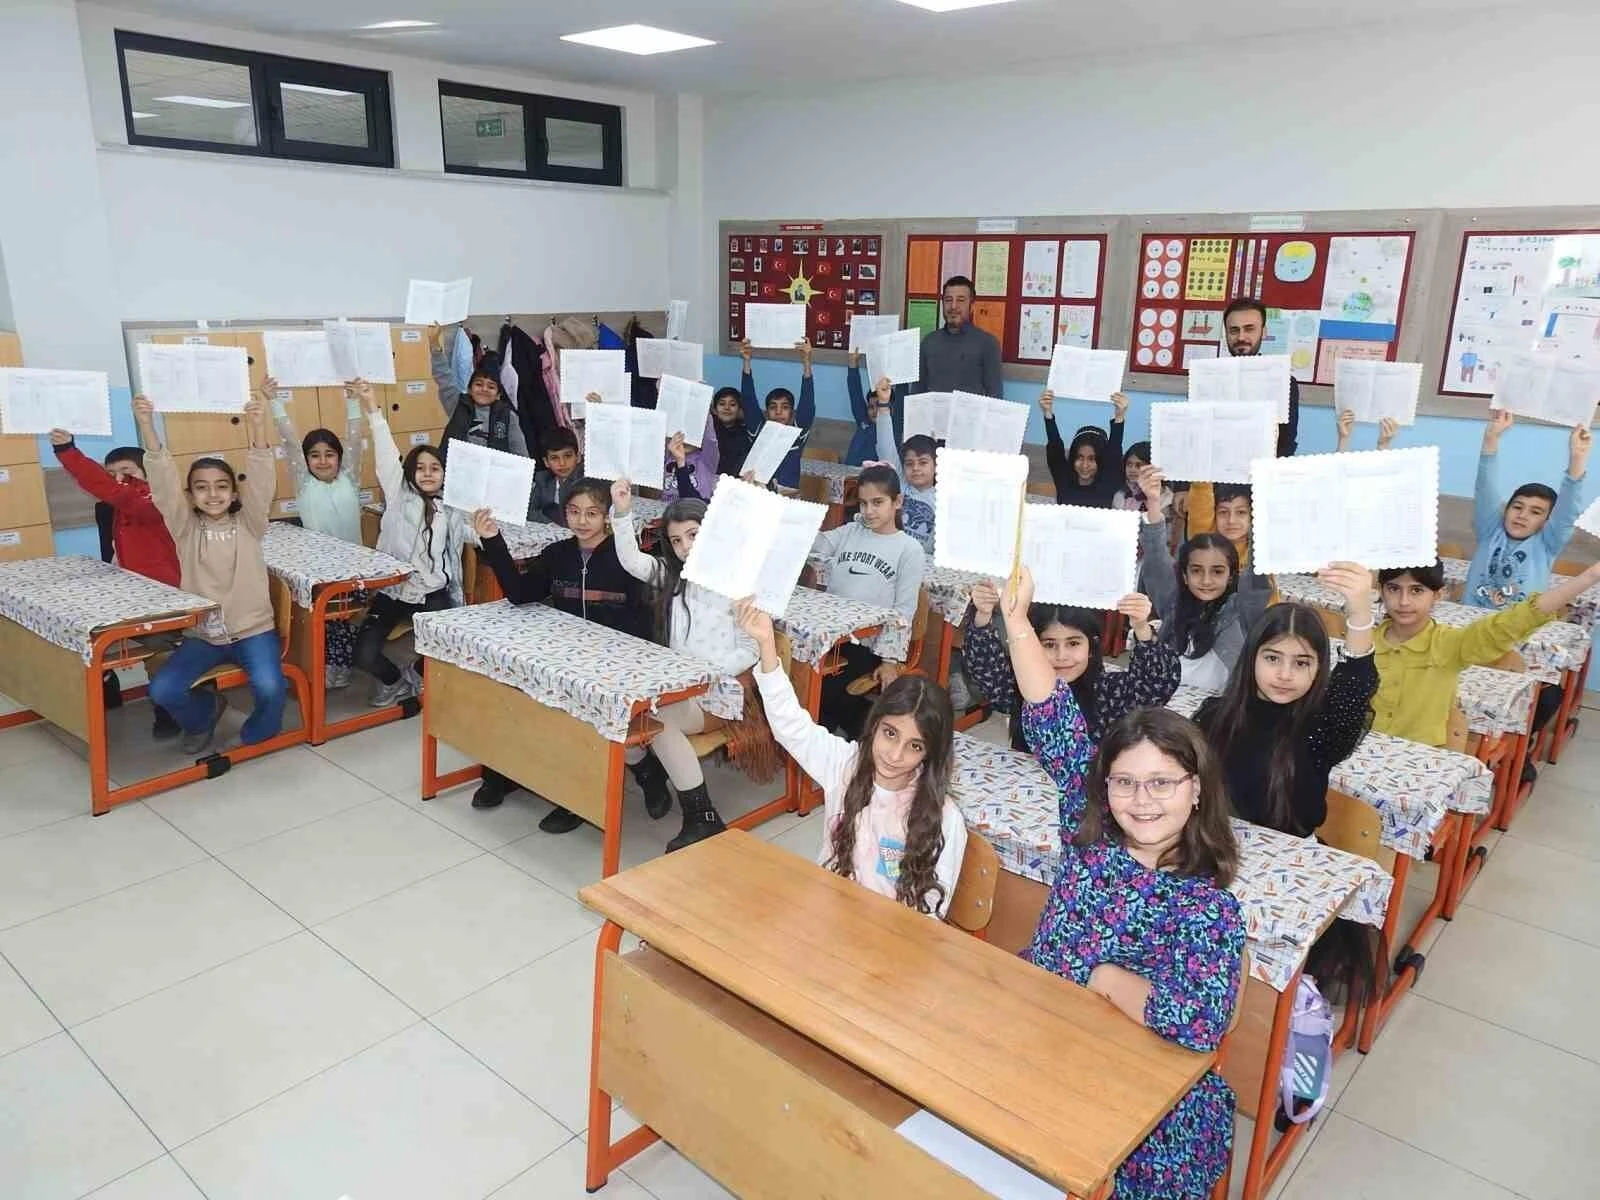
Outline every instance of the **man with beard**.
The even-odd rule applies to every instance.
[[[1267,309],[1260,300],[1253,298],[1239,298],[1230,303],[1224,311],[1223,318],[1227,346],[1230,355],[1235,357],[1259,355],[1264,337],[1267,317]],[[1289,393],[1289,420],[1279,426],[1277,457],[1293,456],[1296,450],[1299,409],[1298,383],[1291,375]]]

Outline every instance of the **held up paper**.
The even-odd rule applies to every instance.
[[[1028,504],[1024,510],[1022,559],[1034,577],[1036,601],[1114,611],[1122,598],[1136,590],[1136,564],[1140,514],[1134,511],[1106,510],[1075,506]]]
[[[770,481],[803,432],[798,426],[784,425],[768,419],[763,425],[745,460],[744,471],[750,473],[754,482],[764,485]]]
[[[666,339],[677,340],[683,339],[686,328],[689,302],[685,300],[671,300],[668,306]]]
[[[1384,418],[1394,419],[1399,426],[1414,425],[1421,383],[1421,363],[1401,363],[1340,357],[1335,366],[1335,411],[1351,410],[1358,423],[1378,424]]]
[[[665,436],[669,439],[675,434],[681,432],[687,445],[701,446],[714,392],[710,385],[668,374],[661,377],[656,410],[664,415]]]
[[[877,316],[857,313],[851,317],[849,325],[849,339],[848,350],[856,352],[864,352],[870,343],[878,338],[900,332],[900,315],[887,315]],[[920,339],[921,330],[915,331]]]
[[[1593,423],[1596,405],[1600,398],[1600,365],[1530,353],[1520,353],[1510,357],[1504,368],[1491,403],[1491,407],[1569,427],[1587,427]]]
[[[978,573],[993,578],[1007,578],[1012,570],[1029,466],[1026,456],[947,448],[940,448],[937,458],[939,486],[936,498],[934,563],[939,566]]]
[[[783,616],[827,511],[826,506],[778,496],[760,486],[729,478],[718,485],[684,568],[684,575],[690,581],[733,600],[753,595],[758,607],[776,619]]]
[[[250,394],[248,355],[243,347],[139,343],[138,350],[140,389],[160,412],[181,412],[239,413],[244,409]]]
[[[449,467],[447,471],[443,499],[446,505],[469,513],[488,507],[497,522],[520,525],[527,521],[536,463],[531,459],[452,438],[448,450]]]
[[[294,331],[268,330],[263,333],[268,373],[273,376],[282,388],[337,387],[354,376],[341,376],[335,365],[330,336],[326,331]]]
[[[625,478],[645,486],[657,486],[664,474],[665,414],[658,410],[637,409],[628,404],[608,404],[588,406],[585,433],[584,467],[588,477],[614,481]]]
[[[1277,430],[1274,415],[1262,405],[1242,402],[1222,403],[1159,403],[1151,406],[1152,461],[1169,480],[1247,483],[1251,481],[1251,464],[1258,458],[1271,458],[1276,454]]]
[[[947,429],[947,445],[953,449],[985,452],[1002,455],[1014,455],[1020,453],[1030,412],[1029,406],[959,391],[952,394]]]
[[[954,393],[908,393],[904,402],[903,436],[907,438],[917,435],[928,436],[942,442],[947,438]]]
[[[665,375],[674,375],[684,379],[698,381],[703,377],[703,344],[672,340],[640,337],[635,344],[638,357],[639,375],[643,378],[660,378]]]
[[[446,283],[412,279],[409,283],[405,314],[405,323],[415,325],[446,325],[464,322],[468,316],[472,281],[471,277]]]
[[[880,379],[887,377],[893,385],[916,383],[920,378],[920,354],[921,332],[917,329],[892,332],[867,343],[866,352],[869,386],[875,387]]]
[[[329,343],[336,375],[341,383],[358,378],[374,383],[396,383],[395,366],[390,324],[383,322],[354,322],[340,320],[323,322],[323,328]]]
[[[797,343],[806,340],[806,306],[802,304],[776,304],[753,303],[745,305],[745,325],[746,337],[754,348],[793,349]]]
[[[0,432],[7,435],[48,433],[57,427],[75,435],[110,437],[112,433],[108,377],[106,372],[15,368],[0,369]]]
[[[1272,407],[1279,424],[1289,421],[1291,365],[1289,355],[1231,357],[1195,360],[1189,364],[1188,399],[1192,402],[1224,403],[1229,402],[1254,402]]]
[[[619,350],[592,350],[566,349],[559,353],[560,375],[559,384],[561,401],[569,405],[574,416],[585,415],[587,395],[597,393],[606,404],[628,405],[631,401],[631,390],[627,384],[624,352]]]
[[[1126,352],[1114,350],[1088,350],[1058,344],[1053,352],[1047,386],[1055,397],[1110,403],[1112,395],[1121,391],[1127,360]]]
[[[1578,528],[1600,539],[1600,498],[1597,498],[1577,519],[1576,524]]]
[[[1428,447],[1257,460],[1252,472],[1253,498],[1252,569],[1262,574],[1310,572],[1336,561],[1352,561],[1371,569],[1418,566],[1436,561],[1439,478],[1439,448]]]

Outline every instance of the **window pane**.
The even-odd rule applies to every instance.
[[[240,65],[129,49],[123,53],[134,128],[137,135],[253,147],[258,145],[256,115],[253,108],[249,67]]]
[[[440,95],[446,167],[488,169],[521,172],[527,171],[524,128],[524,112],[520,105],[488,100],[447,95]]]
[[[548,149],[547,166],[573,168],[601,171],[605,169],[604,128],[599,124],[548,117],[544,124]]]
[[[366,98],[364,93],[293,82],[284,82],[279,85],[279,102],[282,115],[284,137],[289,140],[342,146],[365,147],[369,145]]]

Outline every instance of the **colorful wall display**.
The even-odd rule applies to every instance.
[[[736,344],[744,338],[743,311],[744,303],[804,303],[807,307],[807,335],[814,348],[844,350],[848,345],[848,325],[851,314],[879,315],[882,284],[881,268],[885,238],[882,233],[831,233],[821,225],[796,227],[780,232],[727,235],[725,290],[727,340]]]

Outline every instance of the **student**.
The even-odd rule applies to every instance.
[[[878,459],[895,470],[902,484],[901,526],[918,544],[926,554],[932,555],[935,549],[934,532],[937,496],[937,441],[926,435],[913,435],[897,450],[891,410],[892,387],[886,378],[878,381],[873,394],[876,402],[877,441],[876,450]]]
[[[48,435],[58,461],[83,491],[96,499],[97,524],[102,506],[108,514],[110,552],[101,554],[106,561],[114,561],[124,569],[174,587],[180,586],[181,571],[173,538],[152,497],[144,468],[144,451],[137,447],[116,447],[106,454],[101,467],[76,448],[72,434],[57,428]],[[160,741],[179,736],[180,728],[169,712],[155,704],[152,736]],[[107,670],[102,677],[105,708],[117,708],[123,703],[117,672]]]
[[[855,427],[844,461],[846,465],[862,467],[870,460],[883,458],[877,423],[879,415],[883,408],[876,385],[871,393],[864,394],[859,373],[859,366],[862,356],[860,352],[852,350],[847,354],[847,386]],[[906,390],[904,384],[890,390],[891,399],[896,405],[902,403]]]
[[[917,542],[897,527],[902,502],[899,479],[893,468],[882,464],[864,468],[858,480],[859,519],[818,535],[811,555],[827,563],[827,592],[898,611],[909,624],[914,620],[927,559]],[[904,671],[904,664],[884,661],[866,647],[852,642],[841,646],[842,669],[822,682],[821,721],[824,729],[838,729],[848,737],[859,737],[870,701],[849,694],[848,685],[856,679],[873,672],[885,688]]]
[[[376,395],[369,389],[362,396],[371,429],[377,475],[385,500],[376,549],[413,566],[410,577],[375,594],[356,638],[355,665],[378,681],[369,705],[383,709],[420,695],[423,683],[414,662],[398,668],[383,652],[389,635],[399,622],[423,611],[440,611],[464,603],[462,546],[475,540],[467,516],[442,504],[445,468],[440,449],[426,445],[412,447],[402,460]]]
[[[743,474],[745,460],[753,443],[753,435],[745,423],[741,390],[730,387],[722,387],[714,394],[711,415],[714,423],[718,452],[718,474],[739,477]]]
[[[698,447],[689,447],[682,433],[676,433],[668,440],[665,464],[665,483],[661,493],[664,500],[683,499],[709,500],[714,491],[719,472],[720,455],[714,416],[709,415]]]
[[[1336,452],[1345,452],[1349,450],[1349,444],[1356,422],[1355,412],[1347,409],[1339,412],[1337,420],[1337,431]],[[1398,430],[1398,424],[1393,418],[1385,417],[1379,421],[1379,431],[1375,446],[1378,451],[1389,448]]]
[[[1025,567],[1002,603],[1023,710],[1024,733],[1059,790],[1062,861],[1025,959],[1100,994],[1130,1019],[1191,1050],[1216,1050],[1239,998],[1245,929],[1238,901],[1228,892],[1239,858],[1219,766],[1197,727],[1167,709],[1137,709],[1111,725],[1095,754],[1071,687],[1053,669],[1028,619],[1033,583]],[[1114,1190],[1118,1200],[1204,1200],[1230,1162],[1235,1102],[1231,1089],[1214,1070],[1206,1073],[1118,1169]]]
[[[917,911],[942,919],[948,911],[964,857],[967,834],[963,815],[947,794],[953,765],[954,715],[947,692],[936,683],[920,676],[903,676],[886,687],[872,705],[859,742],[837,737],[812,721],[799,702],[778,658],[771,618],[746,598],[735,606],[741,625],[759,647],[760,659],[755,678],[776,739],[824,792],[824,836],[818,864]]]
[[[452,367],[443,350],[443,330],[436,325],[430,328],[431,365],[441,405],[448,419],[439,450],[442,463],[451,440],[460,440],[525,457],[530,457],[526,437],[519,418],[495,373],[480,366],[472,371],[465,394],[458,389],[452,375]]]
[[[1219,534],[1232,544],[1239,564],[1238,590],[1252,601],[1257,614],[1278,599],[1271,577],[1257,574],[1250,569],[1253,519],[1253,495],[1250,485],[1201,482],[1191,484],[1188,494],[1188,530],[1190,538],[1209,531]]]
[[[518,568],[494,520],[485,512],[474,514],[473,523],[484,554],[506,597],[516,605],[546,602],[550,607],[648,641],[651,631],[651,611],[645,587],[624,569],[605,521],[611,493],[605,482],[586,477],[573,486],[568,496],[564,522],[574,536],[549,545],[524,569]],[[485,767],[482,783],[471,801],[474,808],[496,808],[517,785],[510,779]],[[548,834],[570,833],[583,823],[581,816],[555,804],[538,827]],[[659,783],[646,781],[660,765],[642,767],[646,775],[639,780],[648,798],[654,790],[656,807],[660,808]],[[636,767],[646,758],[640,754]]]
[[[812,348],[808,339],[797,342],[795,348],[801,353],[802,383],[798,406],[792,393],[786,388],[774,388],[767,394],[764,405],[758,405],[751,361],[752,345],[747,339],[741,345],[742,362],[741,393],[746,428],[753,444],[765,422],[769,420],[784,425],[798,425],[802,432],[773,477],[773,482],[792,493],[798,492],[801,456],[816,416],[814,383],[812,375]]]
[[[1582,427],[1572,429],[1567,470],[1558,492],[1539,482],[1524,483],[1502,504],[1497,462],[1500,439],[1515,421],[1511,413],[1497,409],[1485,429],[1474,497],[1474,521],[1477,545],[1469,567],[1463,602],[1472,607],[1499,609],[1518,603],[1548,584],[1554,561],[1570,538],[1578,515],[1584,510],[1586,464],[1593,443],[1589,429]]]
[[[1109,439],[1098,427],[1085,426],[1075,434],[1069,447],[1065,449],[1053,410],[1054,394],[1047,388],[1040,397],[1046,432],[1046,459],[1056,490],[1058,503],[1108,509],[1122,480],[1115,465],[1122,460],[1127,397],[1119,392],[1111,397],[1114,407]]]
[[[179,648],[151,680],[148,691],[152,702],[171,713],[183,730],[180,746],[185,755],[198,756],[209,750],[228,701],[219,692],[191,689],[202,674],[229,662],[246,671],[255,706],[241,729],[238,744],[252,745],[275,737],[281,728],[287,693],[261,541],[267,528],[277,478],[261,400],[249,400],[244,412],[248,443],[246,476],[242,481],[223,459],[204,457],[194,460],[181,484],[172,455],[165,450],[155,429],[153,404],[143,395],[135,397],[133,408],[145,454],[151,496],[170,531],[180,565],[182,589],[218,603],[195,628],[186,632]]]
[[[1150,464],[1151,456],[1151,442],[1141,441],[1128,448],[1123,459],[1124,483],[1114,494],[1111,505],[1114,510],[1145,513],[1148,504],[1139,480]],[[1171,546],[1173,528],[1172,509],[1174,496],[1171,488],[1162,483],[1160,493],[1160,504],[1163,515],[1168,523],[1168,541]],[[1143,541],[1136,548],[1136,562],[1143,564]]]
[[[1030,606],[1027,618],[1056,676],[1071,687],[1077,705],[1084,718],[1091,743],[1098,743],[1108,727],[1136,708],[1165,706],[1179,685],[1182,669],[1176,650],[1158,640],[1151,624],[1152,604],[1147,596],[1136,593],[1123,597],[1116,610],[1129,620],[1131,656],[1125,671],[1105,671],[1101,643],[1103,612],[1039,602]],[[1001,629],[993,619],[1001,598],[996,586],[987,580],[974,587],[964,631],[964,662],[972,679],[997,709],[1010,713],[1011,748],[1028,751],[1022,732],[1022,707]]]
[[[543,467],[536,471],[528,512],[529,523],[563,525],[566,501],[572,489],[583,476],[583,465],[577,436],[569,427],[555,426],[544,435]]]
[[[1600,562],[1575,577],[1461,628],[1439,625],[1431,614],[1445,586],[1443,564],[1437,561],[1426,567],[1385,569],[1379,575],[1386,619],[1380,624],[1377,637],[1376,662],[1380,681],[1374,704],[1374,729],[1434,747],[1445,745],[1449,713],[1454,702],[1459,674],[1466,666],[1491,664],[1543,625],[1555,619],[1582,591],[1600,581]]]
[[[741,629],[731,601],[683,578],[682,569],[706,513],[706,502],[696,498],[678,499],[667,505],[661,521],[669,551],[658,558],[645,554],[639,546],[632,513],[632,486],[626,479],[612,483],[612,526],[618,559],[629,574],[653,590],[655,599],[655,642],[712,664],[725,676],[743,677],[757,661],[757,646]],[[655,714],[664,727],[652,742],[646,759],[632,770],[645,794],[647,811],[654,820],[670,811],[672,799],[666,785],[669,778],[678,795],[683,828],[667,845],[670,852],[720,832],[726,827],[709,796],[704,773],[687,737],[705,731],[707,716],[697,699],[661,708]],[[751,683],[745,693],[745,711],[732,736],[741,744],[740,763],[752,777],[770,781],[778,768],[777,753]]]

